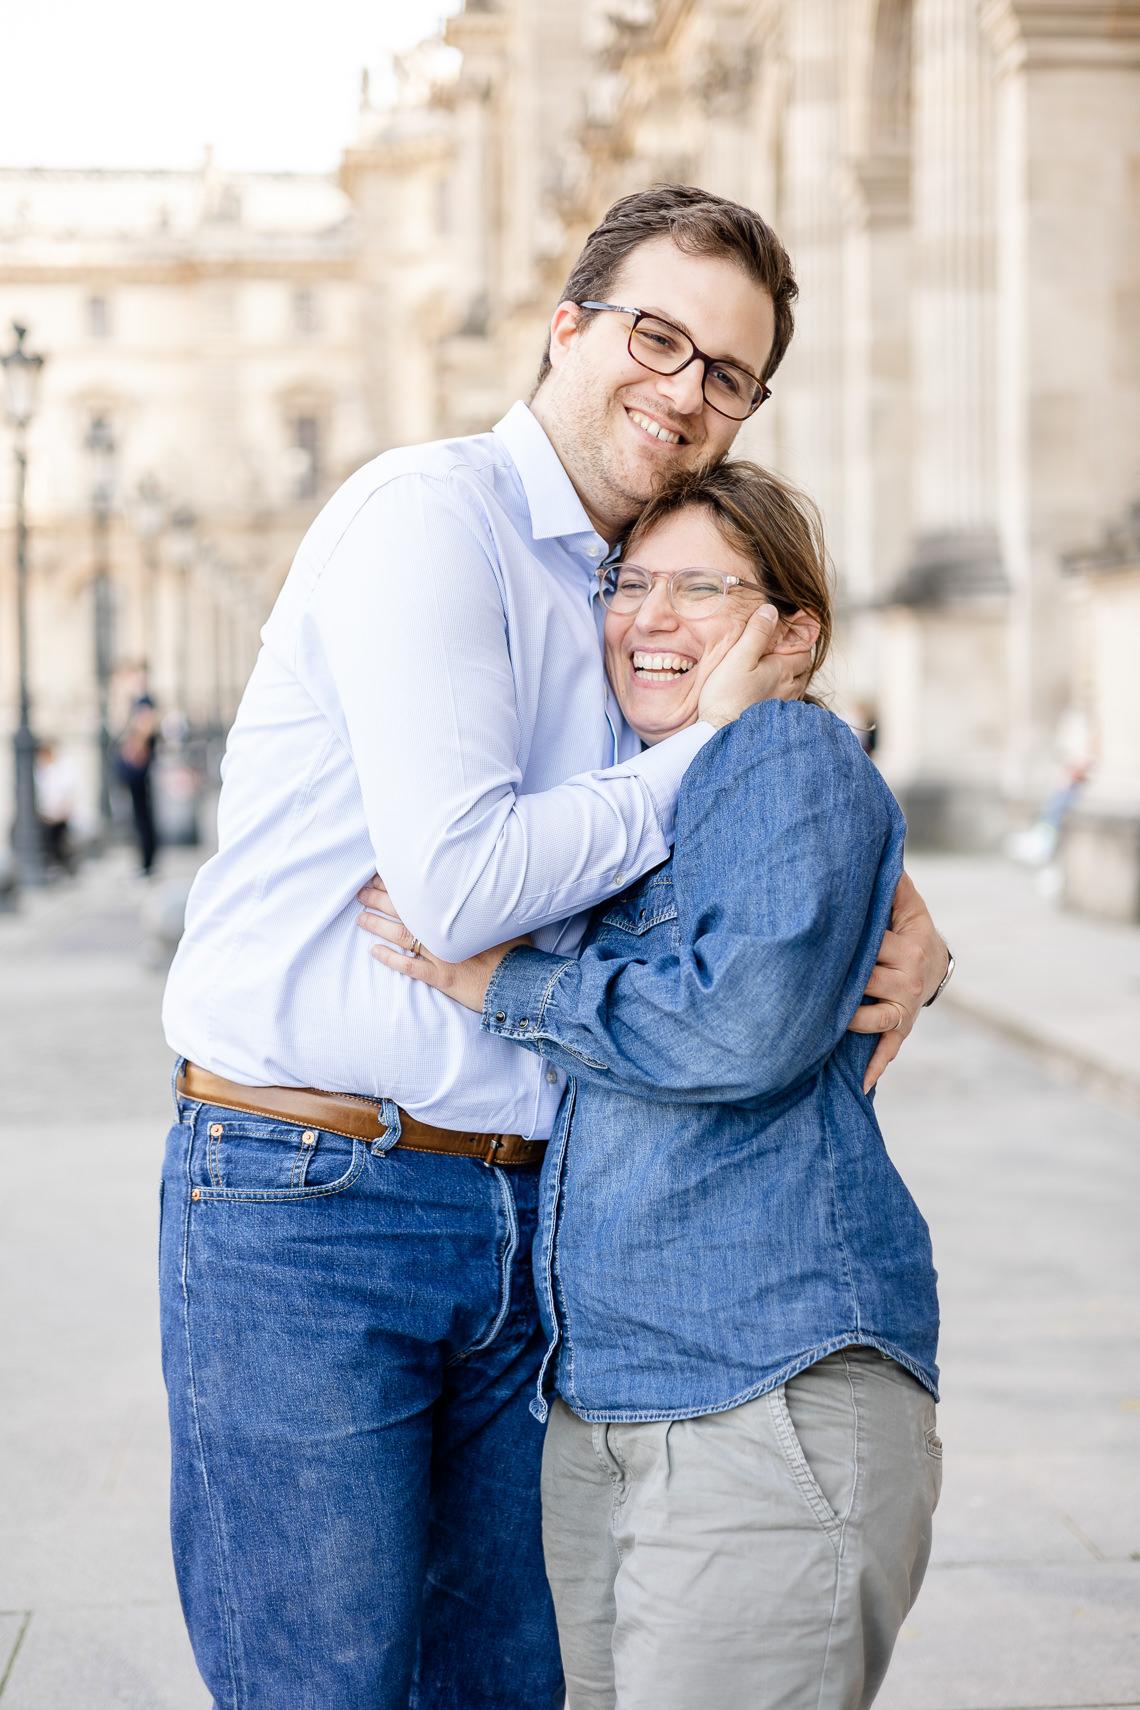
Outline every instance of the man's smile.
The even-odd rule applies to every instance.
[[[689,443],[688,438],[678,429],[670,426],[659,417],[639,407],[625,405],[624,409],[629,420],[643,437],[651,439],[659,445],[672,446],[681,446]]]

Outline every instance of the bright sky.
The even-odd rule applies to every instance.
[[[460,0],[188,0],[0,0],[0,166],[196,166],[206,144],[213,143],[220,166],[233,169],[329,169],[353,135],[361,67],[372,69],[374,96],[390,86],[391,56],[433,32],[445,16],[459,10]]]

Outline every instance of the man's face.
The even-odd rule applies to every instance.
[[[671,377],[650,372],[629,355],[630,316],[599,312],[580,326],[577,308],[563,303],[555,313],[551,331],[551,371],[533,405],[598,531],[611,540],[640,511],[663,473],[720,458],[727,452],[741,424],[720,414],[704,401],[700,360]],[[700,349],[762,375],[775,334],[774,310],[770,296],[733,259],[685,254],[666,236],[641,243],[627,258],[605,298],[655,314],[683,328]]]

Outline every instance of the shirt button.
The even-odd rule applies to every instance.
[[[529,1018],[522,1018],[517,1024],[519,1032],[525,1030],[529,1027]]]
[[[505,1013],[500,1011],[495,1013],[494,1017],[494,1021],[500,1024],[506,1021]]]
[[[598,558],[601,549],[596,545],[593,545],[587,548],[587,555],[592,558]]]
[[[624,883],[626,876],[623,870],[619,870],[612,875],[612,883],[619,885]]]
[[[550,1084],[556,1084],[558,1079],[557,1071],[552,1068],[548,1068],[545,1075],[546,1081]]]

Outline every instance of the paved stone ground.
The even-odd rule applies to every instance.
[[[885,1083],[880,1110],[893,1154],[930,1218],[943,1285],[945,1482],[933,1565],[879,1703],[880,1710],[1112,1710],[1140,1705],[1140,1325],[1135,1207],[1140,1180],[1140,1119],[1075,1085],[1063,1085],[999,1036],[944,1006],[927,1017]],[[179,1617],[165,1532],[166,1443],[154,1300],[156,1184],[168,1109],[167,1062],[156,1017],[161,983],[139,924],[141,893],[114,856],[71,888],[35,898],[21,916],[0,918],[0,1028],[6,1072],[0,1118],[0,1341],[4,1402],[0,1415],[0,1710],[206,1710]],[[947,905],[972,920],[958,869],[919,875],[948,930]],[[1060,951],[1039,961],[1058,989],[1069,978]]]

